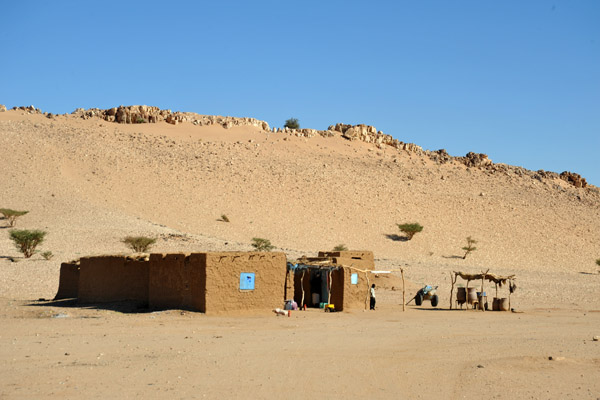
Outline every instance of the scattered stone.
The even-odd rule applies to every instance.
[[[476,368],[486,368],[482,365],[480,364],[476,366],[478,367]]]
[[[600,336],[594,336],[593,339],[593,341],[599,341],[600,340]]]

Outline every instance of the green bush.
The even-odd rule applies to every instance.
[[[263,251],[268,252],[275,248],[271,243],[270,240],[262,238],[253,238],[252,241],[252,247],[254,247],[256,251]]]
[[[224,222],[230,222],[229,217],[228,219],[227,215],[223,214],[222,216],[221,214],[221,220]]]
[[[596,262],[597,265],[600,266],[600,259],[597,259]]]
[[[147,252],[147,251],[156,241],[156,239],[142,236],[127,236],[121,241],[133,250],[134,252],[139,253]]]
[[[423,230],[423,226],[417,223],[406,223],[404,224],[397,224],[397,225],[401,232],[402,232],[406,235],[408,240],[411,240],[415,234],[420,232]]]
[[[44,241],[44,238],[47,233],[43,231],[37,230],[10,230],[10,238],[14,243],[17,249],[22,252],[25,258],[30,258],[34,253],[36,247]]]
[[[477,243],[477,241],[473,239],[469,236],[466,240],[467,240],[467,246],[461,248],[465,251],[463,258],[465,260],[468,254],[477,249],[473,245]]]
[[[8,220],[9,224],[11,227],[15,225],[16,221],[17,218],[24,215],[28,213],[28,211],[20,211],[4,208],[0,208],[0,213]]]
[[[285,128],[292,129],[300,129],[300,125],[298,119],[294,118],[289,118],[291,119],[286,120],[284,126]]]
[[[54,255],[53,254],[51,251],[46,251],[40,254],[45,260],[49,260],[53,258]]]
[[[348,248],[344,245],[346,244],[339,244],[333,248],[333,251],[348,251]]]

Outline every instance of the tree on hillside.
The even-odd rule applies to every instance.
[[[262,238],[253,238],[252,241],[252,247],[254,247],[256,251],[267,252],[268,252],[274,249],[275,247],[271,244],[270,240]]]
[[[461,248],[465,251],[465,253],[462,259],[466,259],[467,255],[471,252],[477,249],[476,248],[475,246],[473,245],[477,243],[477,241],[473,239],[469,236],[466,240],[467,240],[467,246]]]
[[[348,248],[344,245],[346,244],[339,244],[333,248],[333,251],[348,251]]]
[[[43,231],[37,230],[10,230],[10,238],[14,243],[17,249],[22,252],[25,258],[30,258],[34,253],[36,247],[44,241],[44,238],[47,233]]]
[[[292,129],[299,129],[300,127],[299,120],[295,118],[291,118],[287,120],[286,119],[284,126],[285,128]]]
[[[597,259],[596,262],[597,265],[600,266],[600,259]]]
[[[423,226],[418,223],[406,223],[404,224],[397,224],[397,225],[401,232],[403,232],[406,236],[408,240],[411,240],[415,234],[420,232],[423,230]]]
[[[28,211],[19,211],[6,208],[2,208],[1,207],[0,212],[4,217],[4,218],[8,220],[9,224],[12,228],[16,223],[16,219],[28,213]]]
[[[125,244],[135,252],[138,253],[143,253],[147,251],[156,241],[156,239],[142,236],[127,236],[121,241]]]

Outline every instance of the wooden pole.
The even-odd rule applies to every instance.
[[[403,300],[402,305],[403,303],[403,313],[405,310],[405,305],[406,307],[405,300],[405,282],[404,273],[402,269],[401,270],[402,284]]]
[[[450,310],[452,309],[453,301],[453,295],[454,287],[456,276],[456,274],[454,277],[452,273],[450,273],[451,279],[451,285],[450,302]]]
[[[511,280],[509,280],[509,311],[512,310],[511,307],[511,289],[510,291],[511,285]]]
[[[469,307],[469,293],[468,288],[470,280],[467,279],[467,282],[465,290],[466,300],[466,309],[470,308]]]
[[[483,300],[484,284],[484,279],[486,275],[487,274],[482,274],[481,290],[480,295],[480,299],[478,299],[478,305],[480,309],[480,310],[485,311],[485,308],[483,304]]]
[[[331,269],[328,273],[329,277],[329,281],[328,296],[328,300],[327,304],[330,304],[331,291],[332,281],[332,271]]]
[[[306,270],[303,270],[301,278],[301,284],[302,294],[302,298],[300,307],[303,308],[304,308],[305,295],[304,286],[304,277]]]
[[[367,310],[367,308],[370,298],[370,284],[368,274],[368,272],[365,272],[365,274],[367,282],[367,289],[365,301],[365,310]]]

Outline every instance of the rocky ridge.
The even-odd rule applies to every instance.
[[[587,188],[589,183],[579,174],[568,171],[559,173],[541,170],[533,171],[520,167],[500,163],[496,164],[485,154],[470,152],[463,156],[451,156],[443,149],[433,151],[424,149],[416,144],[403,142],[378,130],[373,126],[363,124],[353,125],[341,123],[331,125],[325,130],[319,130],[307,128],[300,129],[278,128],[270,128],[268,123],[254,118],[204,115],[191,112],[173,111],[152,106],[140,105],[114,107],[109,109],[90,108],[86,110],[82,108],[77,109],[70,114],[83,119],[99,118],[109,122],[132,124],[165,122],[175,125],[186,122],[199,126],[206,126],[219,125],[226,129],[238,126],[252,126],[268,132],[285,133],[298,137],[310,138],[315,136],[328,137],[340,136],[351,141],[358,141],[373,144],[379,149],[390,148],[427,157],[437,164],[443,164],[455,162],[469,167],[485,170],[492,174],[499,173],[512,176],[528,177],[539,181],[560,179],[578,188]],[[43,114],[50,119],[55,116],[51,113],[45,113],[32,105],[11,108],[34,114]],[[0,105],[0,111],[5,111],[7,107]]]

